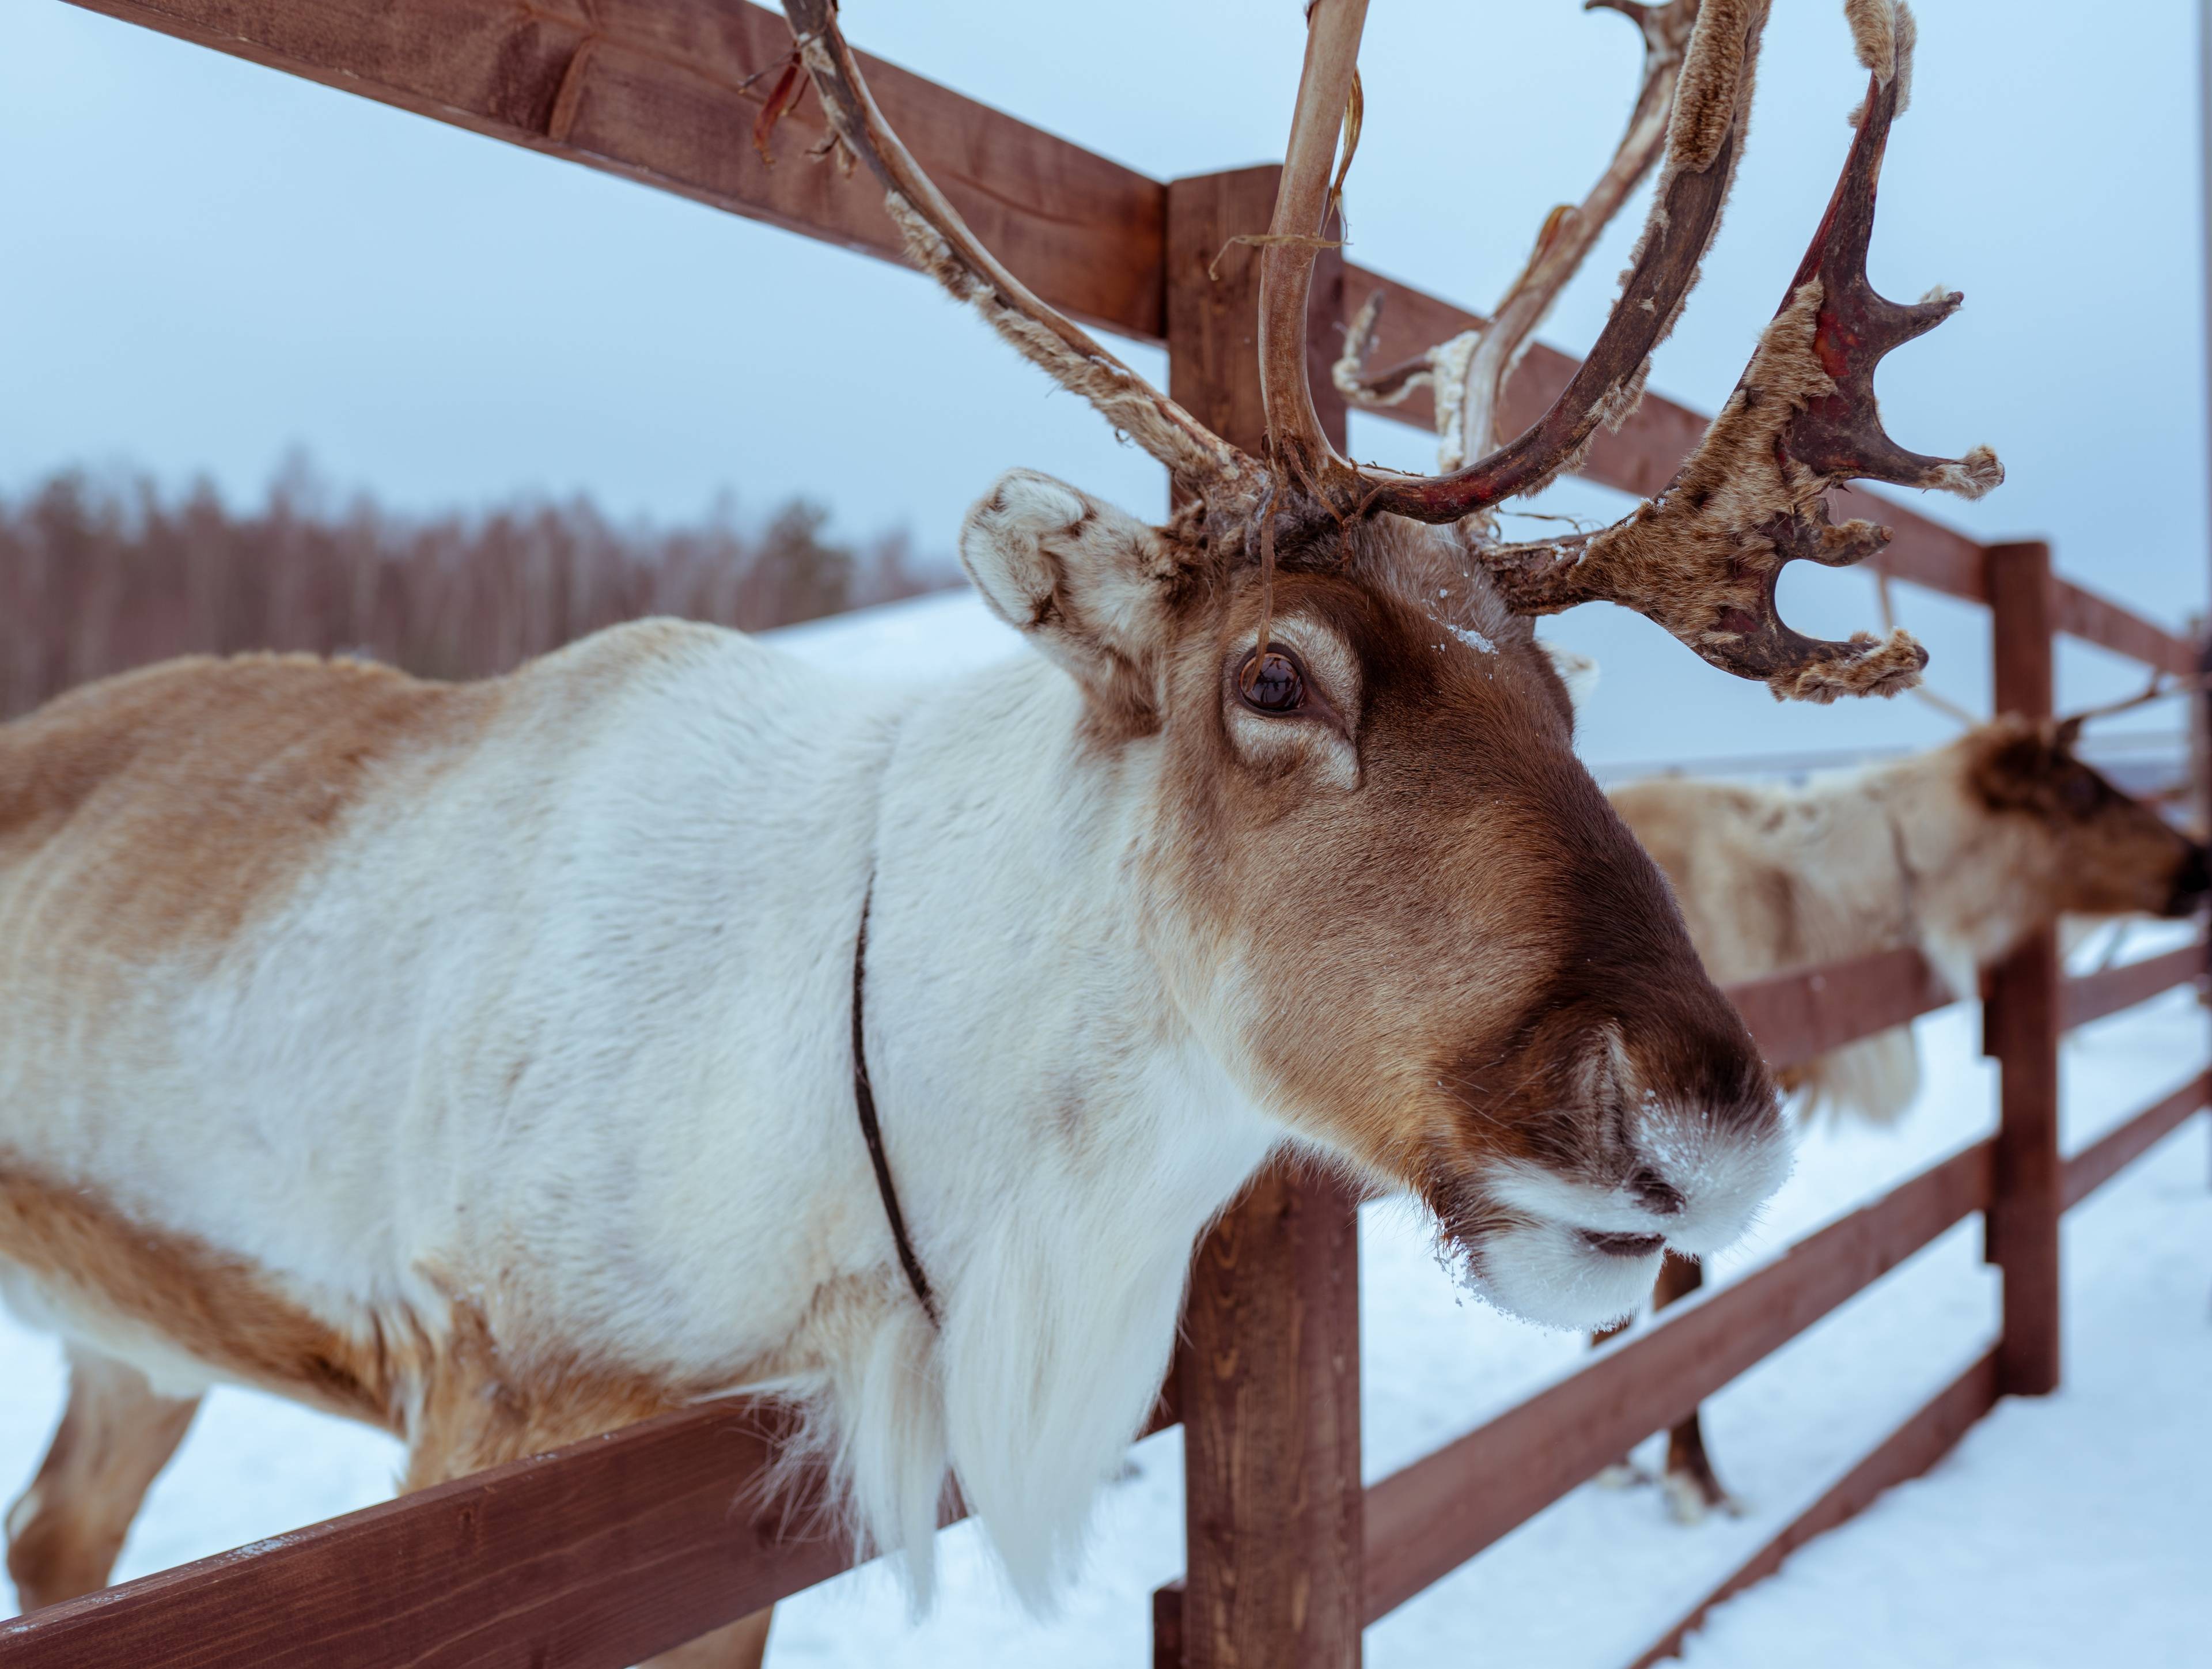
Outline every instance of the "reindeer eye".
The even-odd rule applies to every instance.
[[[1294,712],[1306,703],[1305,675],[1295,659],[1281,650],[1272,649],[1263,655],[1256,649],[1248,655],[1238,674],[1238,694],[1246,705],[1258,711],[1278,715]]]

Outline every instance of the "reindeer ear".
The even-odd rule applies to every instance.
[[[1173,546],[1156,529],[1050,477],[1022,470],[1008,472],[967,515],[959,542],[962,562],[988,606],[1069,673],[1096,699],[1150,716],[1156,704],[1152,670],[1168,635],[1170,599],[1180,571]]]
[[[2051,720],[2033,721],[2004,715],[1984,728],[1984,749],[1972,777],[1986,803],[1996,809],[2027,809],[2046,813],[2052,806],[2062,761]]]
[[[1600,682],[1601,668],[1595,659],[1543,638],[1536,639],[1539,649],[1547,655],[1567,692],[1575,715],[1578,719],[1589,699],[1593,697]]]

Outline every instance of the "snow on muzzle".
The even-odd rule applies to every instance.
[[[1634,1313],[1650,1294],[1665,1252],[1700,1258],[1729,1246],[1753,1224],[1760,1208],[1788,1177],[1792,1160],[1787,1134],[1778,1118],[1747,1129],[1739,1123],[1652,1106],[1639,1118],[1629,1152],[1613,1166],[1619,1176],[1606,1181],[1525,1160],[1499,1160],[1486,1168],[1471,1209],[1456,1211],[1449,1235],[1472,1288],[1498,1308],[1540,1325],[1577,1329],[1600,1327]]]

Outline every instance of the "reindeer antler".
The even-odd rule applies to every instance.
[[[1909,83],[1913,21],[1905,5],[1862,2],[1848,8],[1872,82],[1842,176],[1791,288],[1726,405],[1669,486],[1621,522],[1584,538],[1494,547],[1480,557],[1498,573],[1510,603],[1529,612],[1552,612],[1594,598],[1620,601],[1646,614],[1717,667],[1767,682],[1778,697],[1826,702],[1843,694],[1892,694],[1917,682],[1926,651],[1902,630],[1879,643],[1864,632],[1844,643],[1806,638],[1779,620],[1774,594],[1782,566],[1801,557],[1832,566],[1856,563],[1885,545],[1890,531],[1867,521],[1831,522],[1824,493],[1845,479],[1869,478],[1978,496],[2002,481],[2002,466],[1985,447],[1954,461],[1905,452],[1882,431],[1871,384],[1875,364],[1891,349],[1932,328],[1956,309],[1963,297],[1942,291],[1911,307],[1890,302],[1873,291],[1864,268],[1883,148]]]
[[[1304,300],[1320,201],[1279,202],[1273,245],[1263,258],[1284,277],[1262,295],[1262,369],[1273,441],[1316,486],[1334,513],[1395,514],[1427,523],[1455,522],[1515,496],[1535,491],[1577,461],[1600,421],[1624,417],[1639,398],[1650,351],[1672,326],[1719,220],[1739,153],[1767,0],[1703,0],[1684,52],[1668,126],[1667,161],[1650,219],[1608,321],[1569,384],[1543,417],[1516,440],[1455,472],[1431,478],[1358,470],[1339,456],[1311,416],[1311,404],[1278,389],[1304,362]],[[1310,72],[1340,63],[1356,41],[1360,6],[1352,0],[1317,0],[1311,15],[1307,77],[1301,85],[1293,135],[1313,129],[1342,99],[1334,79]]]
[[[2170,679],[2164,672],[2154,672],[2146,689],[2132,696],[2079,710],[2060,716],[2056,722],[2058,734],[2067,737],[2076,737],[2087,723],[2117,716],[2176,696],[2201,693],[2212,685],[2212,678]]]
[[[1644,42],[1644,62],[1638,94],[1616,154],[1581,204],[1554,208],[1540,231],[1531,257],[1486,323],[1383,371],[1369,373],[1365,365],[1383,297],[1379,290],[1364,303],[1348,333],[1346,350],[1334,369],[1333,381],[1349,401],[1370,407],[1395,405],[1422,381],[1435,385],[1440,472],[1455,472],[1494,447],[1504,388],[1533,334],[1618,211],[1662,155],[1686,47],[1698,11],[1698,0],[1648,5],[1632,0],[1585,0],[1585,9],[1615,9],[1637,23]]]
[[[1893,694],[1916,683],[1926,654],[1905,632],[1838,642],[1806,638],[1779,621],[1774,598],[1780,568],[1801,557],[1833,566],[1857,562],[1887,543],[1888,531],[1867,522],[1831,523],[1823,495],[1843,480],[1869,478],[1978,496],[2002,479],[2002,467],[1985,448],[1954,461],[1905,452],[1882,431],[1871,381],[1881,356],[1948,318],[1963,298],[1941,291],[1909,308],[1876,295],[1864,269],[1887,129],[1907,98],[1915,27],[1909,9],[1893,0],[1851,0],[1846,9],[1871,85],[1841,179],[1790,290],[1732,396],[1672,484],[1621,523],[1592,534],[1506,546],[1489,539],[1486,512],[1495,465],[1557,421],[1575,399],[1573,387],[1515,445],[1421,489],[1449,507],[1473,500],[1465,528],[1474,558],[1498,575],[1510,604],[1528,612],[1549,612],[1595,599],[1621,602],[1654,619],[1716,666],[1766,682],[1778,696],[1826,702],[1843,694]],[[1579,210],[1555,211],[1528,265],[1487,328],[1371,378],[1340,362],[1338,385],[1379,400],[1427,374],[1436,381],[1443,463],[1488,442],[1505,378],[1534,327],[1595,238],[1650,158],[1650,104],[1669,76],[1670,34],[1697,13],[1680,95],[1704,107],[1690,129],[1711,131],[1716,104],[1698,86],[1698,53],[1723,0],[1634,9],[1647,40],[1644,91],[1613,164]],[[1746,28],[1745,87],[1765,6],[1736,6],[1727,33]],[[1669,126],[1669,181],[1662,181],[1655,225],[1679,169],[1674,143],[1686,124],[1679,107]],[[1429,511],[1383,493],[1376,503],[1422,520]],[[1364,310],[1352,333],[1362,357],[1373,317]],[[1634,393],[1622,383],[1615,410],[1625,416]],[[1636,292],[1633,275],[1606,333]]]
[[[836,0],[784,0],[799,55],[817,88],[836,138],[873,173],[885,192],[887,207],[905,240],[908,259],[960,300],[970,303],[1015,349],[1067,388],[1088,399],[1106,417],[1188,485],[1250,476],[1251,460],[1120,361],[1078,326],[1026,289],[979,241],[916,162],[876,106],[836,18]]]
[[[1639,400],[1651,351],[1672,326],[1717,228],[1739,156],[1768,0],[1589,0],[1634,17],[1647,38],[1645,85],[1616,161],[1580,210],[1555,216],[1488,336],[1476,344],[1462,374],[1464,450],[1488,439],[1504,381],[1528,337],[1665,139],[1665,161],[1647,225],[1607,325],[1559,399],[1527,432],[1471,462],[1431,478],[1358,468],[1339,454],[1321,427],[1306,381],[1305,304],[1331,202],[1330,170],[1352,91],[1367,0],[1309,0],[1307,52],[1273,218],[1261,244],[1261,365],[1267,433],[1264,462],[1225,442],[1019,283],[977,241],[883,120],[836,21],[836,0],[786,0],[786,10],[837,140],[875,174],[914,260],[1063,386],[1085,396],[1202,503],[1208,525],[1250,553],[1320,528],[1383,514],[1460,527],[1472,558],[1494,573],[1512,607],[1544,613],[1601,598],[1634,606],[1725,670],[1765,679],[1778,695],[1826,701],[1841,693],[1890,693],[1915,681],[1926,654],[1905,635],[1824,643],[1793,633],[1774,614],[1774,578],[1789,559],[1850,563],[1880,547],[1887,533],[1863,522],[1830,525],[1821,494],[1856,476],[1978,495],[2002,477],[1986,449],[1954,462],[1904,453],[1880,430],[1871,375],[1881,354],[1948,316],[1956,295],[1902,308],[1874,295],[1863,270],[1881,148],[1909,76],[1911,19],[1898,0],[1845,0],[1872,88],[1844,174],[1796,282],[1727,405],[1670,487],[1619,525],[1572,539],[1501,545],[1488,535],[1487,511],[1574,466],[1601,420],[1618,423]],[[1402,367],[1364,385],[1403,387],[1417,372]]]

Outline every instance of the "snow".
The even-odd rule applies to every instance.
[[[2212,1447],[2203,1439],[2212,1354],[2206,1249],[2212,1230],[2204,1120],[2194,1120],[2067,1219],[2066,1385],[2054,1398],[2004,1404],[1926,1478],[1896,1489],[1852,1524],[1799,1551],[1777,1576],[1719,1609],[1686,1650],[1694,1667],[2122,1664],[2138,1669],[2205,1661],[2212,1635]],[[1618,1669],[1977,1355],[1993,1331],[1995,1286],[1969,1221],[1729,1386],[1707,1405],[1710,1439],[1723,1479],[1749,1503],[1747,1516],[1677,1526],[1654,1489],[1579,1489],[1368,1632],[1367,1659],[1378,1668],[1469,1659],[1571,1669]],[[779,1610],[773,1665],[1052,1663],[1058,1669],[1133,1669],[1149,1661],[1149,1593],[1182,1569],[1179,1432],[1145,1442],[1102,1504],[1087,1577],[1052,1621],[1029,1618],[1007,1599],[971,1526],[942,1538],[943,1600],[919,1623],[884,1572],[864,1569],[797,1597]],[[1367,1208],[1362,1227],[1364,1439],[1370,1479],[1407,1464],[1579,1364],[1582,1340],[1536,1331],[1458,1298],[1410,1210],[1389,1203]],[[137,1576],[386,1498],[401,1461],[391,1440],[250,1392],[217,1391],[139,1517],[117,1575]],[[1817,1127],[1750,1243],[1717,1263],[1723,1281],[1988,1130],[1993,1120],[1994,1075],[1978,1054],[1978,1014],[1968,1004],[1921,1021],[1926,1089],[1895,1130]],[[2066,1146],[2071,1150],[2187,1077],[2205,1057],[2205,1016],[2179,990],[2071,1035],[2064,1046]],[[817,663],[894,681],[982,663],[1013,651],[1015,636],[965,593],[793,629],[781,641]],[[0,1488],[10,1500],[34,1469],[61,1405],[64,1371],[59,1349],[0,1314]],[[2128,954],[2155,954],[2186,931],[2138,929]]]
[[[877,682],[923,681],[975,669],[1024,652],[1020,632],[990,612],[975,591],[963,588],[849,612],[764,634],[779,647],[823,669]]]
[[[1496,654],[1496,647],[1491,639],[1479,631],[1455,624],[1449,628],[1459,640],[1468,647],[1484,654]]]

